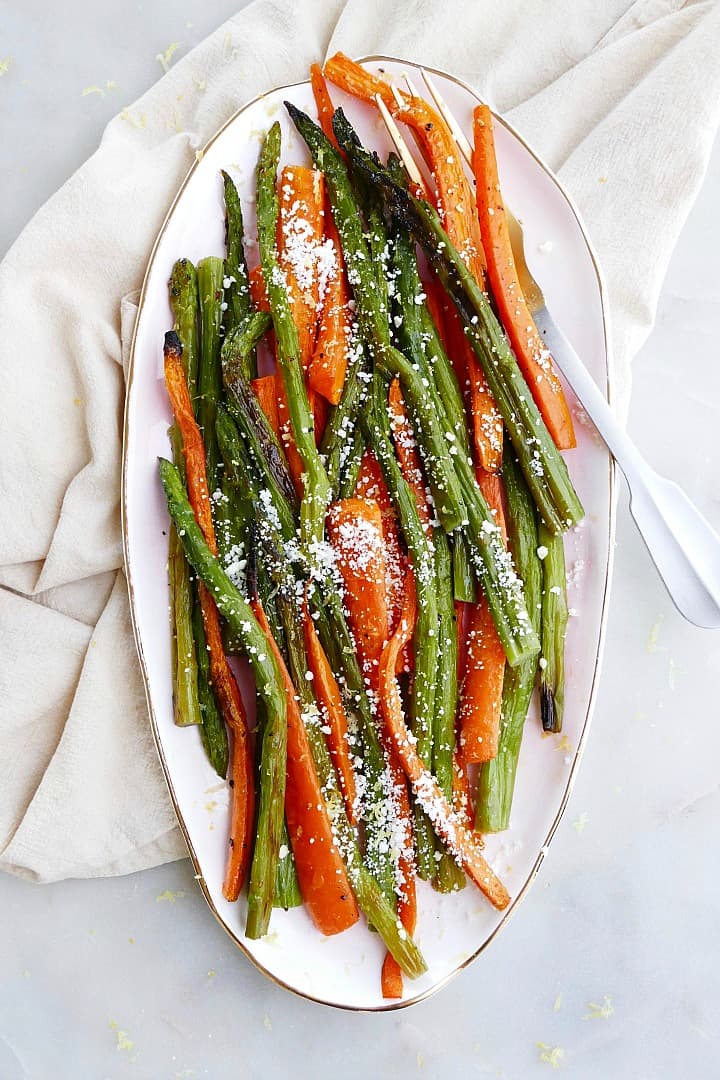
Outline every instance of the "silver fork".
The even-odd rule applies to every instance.
[[[720,629],[720,537],[678,485],[661,476],[652,469],[616,419],[605,397],[549,311],[540,286],[531,274],[525,256],[522,227],[506,207],[508,227],[518,279],[529,308],[553,358],[625,476],[630,493],[630,509],[640,533],[673,602],[684,617],[698,627]],[[429,73],[421,69],[423,79],[436,106],[448,125],[463,157],[472,169],[472,148]],[[379,98],[377,103],[394,144],[414,182],[423,181],[408,147],[389,111]],[[411,94],[415,90],[406,78]]]

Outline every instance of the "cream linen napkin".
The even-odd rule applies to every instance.
[[[630,360],[648,334],[669,255],[702,180],[720,112],[720,10],[716,3],[669,0],[529,0],[501,3],[494,0],[256,0],[181,61],[145,96],[109,124],[98,151],[35,216],[0,267],[0,602],[0,867],[38,881],[125,873],[185,855],[154,749],[131,632],[121,554],[119,511],[123,357],[134,317],[132,302],[121,300],[139,288],[153,241],[172,197],[200,148],[239,105],[270,86],[304,78],[310,63],[339,48],[354,55],[382,52],[446,68],[468,81],[513,122],[561,177],[585,216],[609,285],[614,347],[623,409],[627,401]]]

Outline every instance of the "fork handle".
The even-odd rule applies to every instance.
[[[626,477],[631,497],[631,512],[653,560],[675,604],[683,615],[698,626],[720,627],[720,537],[677,485],[660,476],[651,468],[615,417],[606,399],[568,340],[552,318],[547,308],[543,307],[534,316],[536,324],[558,366]]]

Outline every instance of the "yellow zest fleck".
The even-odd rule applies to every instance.
[[[129,1051],[133,1049],[134,1045],[133,1041],[129,1038],[128,1034],[123,1030],[119,1029],[117,1023],[113,1020],[109,1020],[110,1029],[116,1032],[117,1042],[117,1051]]]
[[[417,1056],[417,1064],[419,1069],[424,1068],[425,1062],[424,1057],[422,1053],[418,1051]]]
[[[656,621],[651,628],[646,645],[646,651],[649,653],[653,653],[658,651],[658,641],[663,620],[661,616]]]
[[[554,1012],[559,1012],[561,1008],[562,1004],[562,993],[560,992],[556,997],[553,1008]]]
[[[567,735],[563,735],[558,743],[555,748],[556,751],[561,751],[566,752],[570,751],[572,747]]]
[[[609,1019],[614,1013],[614,1008],[610,995],[604,995],[602,1004],[590,1002],[587,1007],[591,1011],[583,1017],[584,1020],[599,1019]]]
[[[228,62],[233,60],[239,51],[238,47],[233,46],[231,33],[228,31],[224,37],[222,49],[222,58],[223,62]]]
[[[185,894],[183,890],[174,891],[167,889],[156,897],[156,902],[166,901],[174,904],[178,899],[182,899]]]
[[[124,108],[120,114],[121,119],[125,121],[137,129],[146,128],[147,124],[147,118],[145,113],[141,114],[137,117],[133,116],[128,108]]]
[[[205,92],[207,84],[205,79],[201,79],[197,76],[193,74],[192,78],[195,85],[198,91]]]
[[[540,1062],[547,1064],[556,1069],[560,1067],[564,1059],[565,1053],[563,1048],[559,1046],[552,1047],[547,1044],[539,1041],[536,1045],[538,1049]]]
[[[88,86],[83,89],[81,95],[82,97],[86,97],[95,94],[104,97],[105,91],[101,87],[93,85],[94,86]]]
[[[83,402],[82,403],[82,398],[78,397],[75,397],[73,402],[75,406],[81,406]]]
[[[0,59],[0,77],[4,76],[8,71],[14,60],[13,56],[9,56],[3,59]]]
[[[209,969],[207,973],[207,978],[212,978],[216,977],[216,973],[215,969]]]
[[[168,72],[173,57],[177,51],[181,47],[181,43],[177,42],[173,42],[161,53],[156,54],[155,58],[161,65],[165,73]]]
[[[131,945],[134,945],[135,941],[134,937],[130,937],[129,936],[128,941]]]
[[[602,176],[600,177],[599,178],[599,183],[604,184],[607,182],[607,177],[603,176]]]
[[[205,810],[209,813],[213,813],[216,808],[218,804],[216,800],[212,799],[207,801],[204,805],[205,805]]]
[[[200,149],[195,151],[195,158],[196,162],[200,162],[203,159],[204,155],[204,149]]]
[[[588,812],[583,811],[578,819],[577,819],[571,824],[578,834],[582,833],[590,819]]]

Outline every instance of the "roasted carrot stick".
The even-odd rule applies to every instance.
[[[472,425],[473,441],[478,462],[488,473],[499,470],[502,458],[503,425],[474,352],[465,335],[460,317],[452,304],[445,309],[445,347],[461,386],[465,391],[466,406]]]
[[[400,889],[397,904],[397,914],[406,932],[412,936],[416,929],[417,914],[416,870],[413,854],[412,814],[406,780],[403,769],[389,733],[385,731],[383,740],[390,764],[398,818],[402,822],[404,835],[403,849],[398,862]],[[396,999],[402,996],[403,987],[402,972],[396,960],[387,952],[383,964],[381,978],[382,996],[387,999]]]
[[[258,265],[249,272],[249,285],[251,298],[256,309],[265,312],[270,312],[270,306],[261,266]]]
[[[487,272],[502,323],[509,337],[518,362],[548,429],[559,449],[571,449],[576,443],[571,415],[551,358],[536,328],[519,284],[508,229],[506,213],[500,190],[493,132],[492,114],[486,105],[480,104],[474,110],[474,141],[473,166],[476,178],[476,198],[482,238],[487,260]]]
[[[374,686],[377,678],[377,663],[389,635],[386,590],[386,572],[384,542],[381,510],[376,502],[358,498],[351,498],[332,503],[327,516],[327,535],[337,555],[337,565],[345,587],[344,599],[361,666]]]
[[[233,734],[230,845],[223,892],[227,900],[236,900],[246,877],[251,855],[255,802],[253,763],[247,721],[239,690],[223,649],[219,614],[213,598],[204,585],[200,582],[198,592],[209,654],[211,678],[222,716]],[[178,340],[176,347],[165,345],[165,380],[174,415],[182,436],[189,497],[195,516],[210,550],[217,555],[217,546],[209,499],[203,438],[195,419],[182,363],[182,351]]]
[[[468,829],[474,829],[474,813],[471,795],[471,788],[469,780],[467,766],[462,759],[459,743],[455,748],[453,755],[453,810],[465,824]]]
[[[325,199],[323,175],[320,171],[302,166],[286,166],[282,169],[279,181],[278,253],[280,267],[284,272],[293,320],[297,329],[303,368],[307,368],[313,354],[318,322],[318,308],[320,293],[320,269]]]
[[[358,921],[359,913],[343,862],[335,841],[326,805],[318,780],[294,687],[281,653],[273,637],[260,601],[255,597],[251,606],[277,662],[284,681],[287,695],[288,754],[285,811],[301,894],[316,927],[327,937],[341,932]]]
[[[306,602],[304,613],[304,636],[309,668],[313,676],[313,688],[318,704],[322,711],[326,727],[325,732],[326,740],[338,777],[349,821],[354,827],[357,823],[356,803],[357,799],[355,776],[350,757],[347,719],[339,686],[319,639],[315,625]]]
[[[336,149],[340,150],[332,125],[332,118],[335,111],[322,70],[319,64],[315,63],[310,66],[310,80],[320,125],[324,133]]]
[[[383,536],[385,547],[386,581],[386,591],[389,621],[388,634],[394,630],[401,614],[406,578],[407,560],[400,543],[396,514],[379,464],[372,450],[368,449],[363,456],[356,484],[355,497],[376,502],[381,511]]]
[[[465,641],[465,671],[461,695],[459,713],[461,759],[464,764],[484,762],[494,757],[497,753],[499,735],[502,692],[505,669],[505,654],[499,639],[485,598],[481,597],[476,604],[469,605],[467,630]],[[505,520],[504,516],[502,482],[498,475],[478,470],[478,483],[490,508],[495,511],[496,520],[505,539]]]
[[[315,345],[308,371],[308,385],[333,405],[337,405],[342,394],[352,343],[352,319],[349,304],[351,296],[346,276],[341,246],[332,218],[329,204],[325,206],[325,241],[326,249],[324,257],[325,270],[321,300],[322,306]]]
[[[385,545],[386,593],[388,612],[388,635],[396,628],[402,610],[406,588],[414,588],[414,579],[407,572],[408,561],[400,542],[397,518],[381,468],[372,450],[367,449],[363,455],[355,489],[355,497],[375,501],[381,509],[383,536]],[[413,646],[409,643],[398,656],[398,673],[412,671],[414,664]]]
[[[431,820],[437,834],[470,878],[496,908],[501,910],[508,906],[510,898],[505,888],[482,856],[477,838],[453,811],[434,778],[424,765],[414,747],[414,743],[405,723],[400,692],[395,673],[397,654],[413,632],[415,599],[410,592],[399,626],[383,651],[379,667],[379,698],[386,726],[391,733],[398,755],[418,801]]]
[[[252,386],[267,420],[274,434],[279,440],[281,428],[278,411],[278,397],[276,375],[268,375],[253,380]]]
[[[367,102],[372,102],[375,96],[379,94],[388,108],[392,110],[396,105],[390,85],[385,80],[373,75],[342,52],[338,52],[326,61],[323,68],[325,78],[347,92]]]
[[[398,818],[403,828],[403,849],[398,860],[399,886],[397,913],[403,927],[409,935],[414,934],[417,918],[416,868],[414,853],[413,818],[406,778],[389,728],[384,724],[380,733],[389,763],[397,806]],[[398,964],[388,951],[383,964],[381,982],[383,997],[387,999],[396,999],[402,997],[403,987],[402,973]],[[415,585],[412,572],[408,565],[405,572],[406,585],[403,595],[408,591],[415,597]],[[402,649],[398,651],[398,658],[411,647],[409,637]],[[396,674],[399,665],[396,660]],[[411,611],[414,602],[410,606]]]

